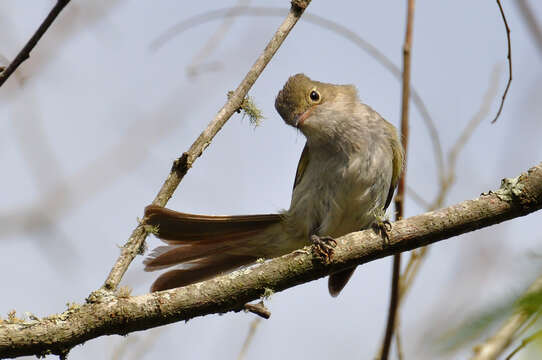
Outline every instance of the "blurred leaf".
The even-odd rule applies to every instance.
[[[500,302],[487,307],[486,309],[471,315],[458,326],[446,332],[436,340],[436,344],[441,352],[452,352],[466,345],[466,344],[474,341],[497,323],[513,313],[517,299],[517,296],[504,299]]]
[[[467,344],[476,340],[499,322],[516,312],[525,312],[529,317],[538,312],[542,307],[542,291],[535,291],[523,295],[519,298],[516,296],[507,298],[477,313],[473,314],[461,324],[454,329],[446,333],[437,340],[437,344],[442,352],[449,352],[454,351]]]
[[[536,291],[524,295],[516,302],[516,306],[519,311],[523,311],[530,315],[538,311],[542,306],[542,291]]]

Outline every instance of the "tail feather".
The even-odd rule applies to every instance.
[[[205,280],[223,272],[231,271],[242,266],[252,263],[258,259],[257,243],[250,242],[254,237],[270,226],[281,221],[281,216],[277,214],[261,215],[219,216],[210,216],[181,213],[151,204],[145,208],[145,223],[157,227],[156,236],[170,245],[157,247],[144,261],[146,271],[160,270],[175,265],[182,265],[181,269],[171,270],[163,274],[153,283],[151,291],[155,291],[178,287]]]
[[[347,269],[329,275],[328,284],[328,288],[329,292],[332,297],[337,297],[342,290],[344,288],[351,277],[355,270],[355,267]]]
[[[205,257],[211,254],[224,252],[232,247],[228,244],[215,243],[209,244],[201,244],[182,245],[169,245],[156,247],[143,262],[145,265],[145,271],[154,271],[195,260]]]
[[[152,285],[151,290],[152,292],[170,289],[172,288],[181,287],[211,278],[221,273],[233,270],[242,266],[252,263],[257,259],[251,256],[242,255],[236,256],[232,255],[224,256],[219,255],[201,259],[189,264],[187,268],[170,270],[157,278]]]
[[[217,241],[224,241],[241,237],[251,236],[259,232],[264,228],[270,225],[280,222],[281,218],[280,214],[250,215],[224,216],[214,216],[190,214],[178,212],[165,208],[154,205],[150,205],[145,208],[145,220],[146,224],[158,226],[157,236],[161,239],[169,243],[200,241],[210,242]]]

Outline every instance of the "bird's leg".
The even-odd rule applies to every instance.
[[[386,214],[384,209],[379,209],[374,211],[375,220],[372,226],[373,230],[382,237],[386,245],[389,245],[389,233],[392,228],[391,222]]]
[[[321,237],[317,235],[311,235],[310,239],[313,245],[312,248],[313,254],[323,259],[327,262],[329,262],[334,251],[334,249],[337,245],[336,240],[329,236],[325,236]]]

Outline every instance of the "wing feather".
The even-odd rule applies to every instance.
[[[387,209],[391,202],[397,185],[404,166],[404,159],[405,155],[400,141],[399,140],[395,127],[390,123],[384,120],[385,124],[388,128],[389,138],[389,142],[393,155],[393,170],[392,177],[388,194],[384,210]]]
[[[308,165],[309,161],[309,148],[307,144],[305,144],[305,145],[299,160],[297,169],[294,182],[293,189],[300,183],[303,176]]]

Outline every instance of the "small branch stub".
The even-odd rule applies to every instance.
[[[298,8],[299,11],[303,11],[307,8],[311,1],[312,0],[292,0],[291,3],[292,7],[294,7]]]
[[[245,310],[253,313],[265,319],[269,319],[271,315],[271,313],[265,306],[262,300],[259,303],[255,304],[245,304],[244,308]]]

